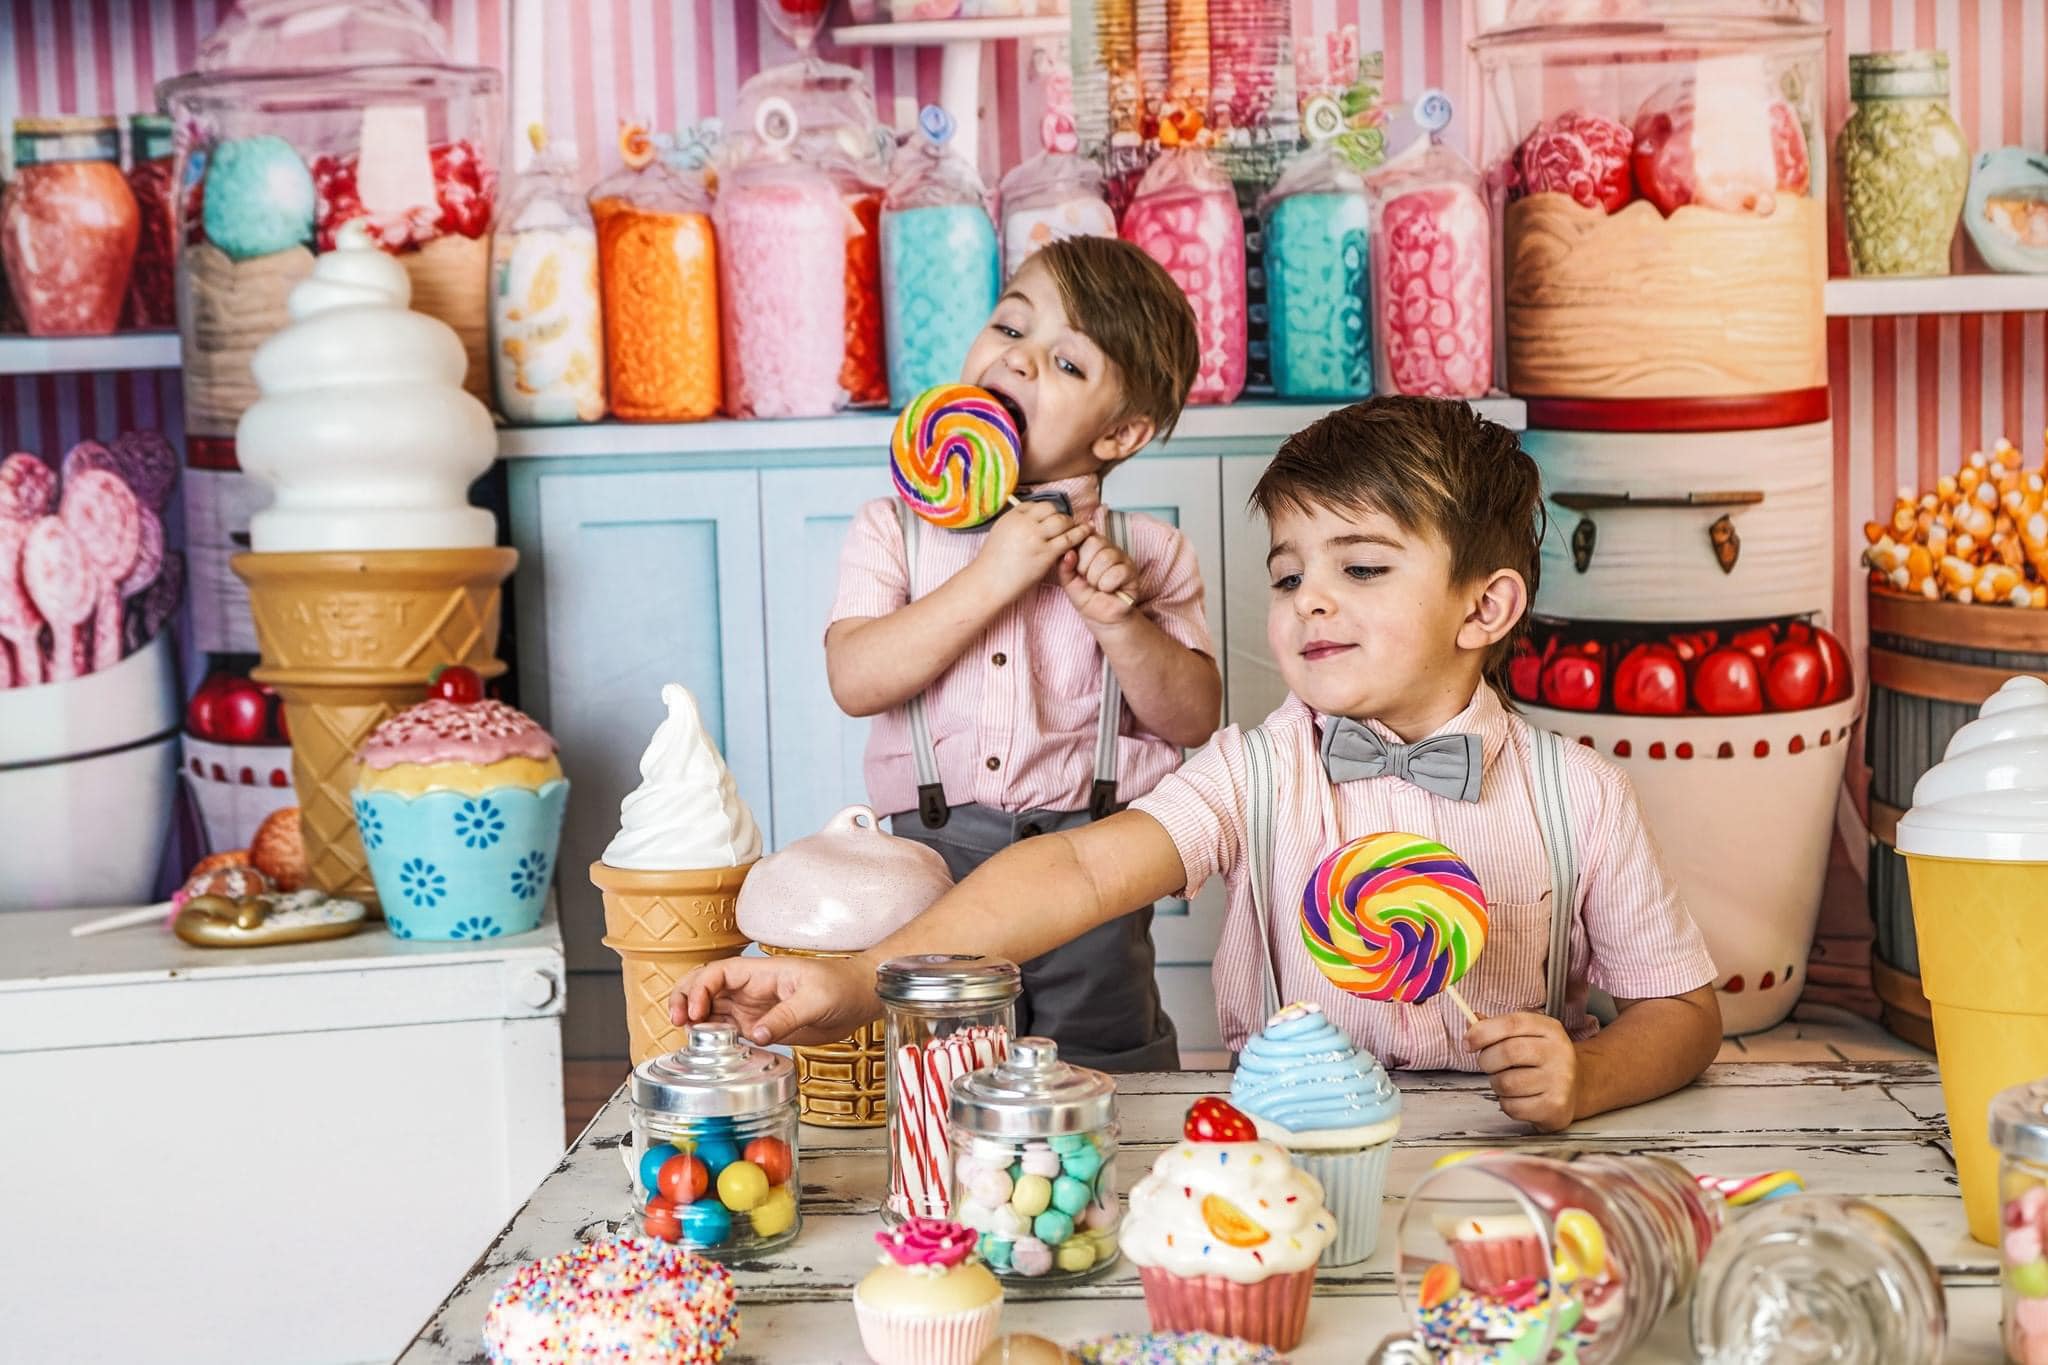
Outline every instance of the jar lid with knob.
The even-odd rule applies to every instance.
[[[1106,1128],[1115,1117],[1115,1084],[1107,1074],[1060,1060],[1056,1043],[1049,1038],[1023,1037],[1011,1041],[1008,1057],[994,1066],[969,1073],[954,1084],[950,1094],[950,1119],[970,1131],[996,1136],[1047,1136]]]
[[[743,1041],[732,1023],[693,1023],[686,1028],[684,1045],[674,1052],[647,1060],[634,1069],[631,1090],[632,1103],[642,1111],[685,1115],[740,1117],[794,1104],[797,1091],[795,1068],[790,1058]]]

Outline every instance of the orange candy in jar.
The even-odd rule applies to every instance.
[[[700,182],[660,160],[643,131],[628,127],[620,138],[628,169],[597,185],[589,199],[597,231],[610,404],[615,417],[636,421],[703,420],[717,413],[722,399],[717,256],[708,196]]]
[[[0,202],[0,248],[12,293],[29,332],[34,335],[109,334],[117,329],[127,291],[140,228],[140,215],[134,195],[120,168],[119,125],[115,118],[18,118],[15,123],[15,175]]]
[[[886,404],[889,400],[881,289],[880,219],[882,190],[863,187],[844,193],[849,212],[859,229],[849,234],[846,249],[845,356],[840,383],[847,390],[849,406]]]

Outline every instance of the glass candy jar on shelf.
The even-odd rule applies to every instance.
[[[1849,82],[1853,111],[1836,138],[1843,220],[1852,273],[1860,275],[1946,275],[1950,269],[1950,247],[1967,194],[1971,168],[1968,145],[1949,109],[1949,55],[1938,50],[1855,54],[1849,57]]]
[[[955,126],[945,111],[933,104],[920,113],[921,145],[905,159],[888,191],[881,218],[884,315],[890,394],[899,408],[931,386],[956,382],[966,353],[994,309],[1000,283],[996,235],[986,204],[986,191],[973,168],[946,148]]]
[[[701,173],[671,162],[645,131],[630,123],[620,130],[624,168],[592,188],[588,199],[596,227],[610,409],[619,418],[632,421],[696,421],[716,415],[723,397],[719,252],[713,225],[713,204]],[[694,160],[703,147],[702,139],[691,142],[681,159]]]
[[[1180,286],[1193,309],[1199,346],[1199,368],[1187,399],[1190,404],[1225,404],[1237,398],[1246,383],[1248,310],[1243,223],[1232,184],[1203,149],[1184,146],[1163,152],[1144,173],[1122,220],[1121,236],[1148,252]]]
[[[1334,100],[1324,100],[1311,107],[1307,124],[1314,143],[1291,163],[1259,205],[1265,239],[1269,357],[1275,394],[1283,398],[1355,399],[1372,393],[1371,288],[1369,271],[1370,209],[1361,172],[1343,156],[1336,140],[1344,125]]]
[[[1395,1270],[1398,1292],[1421,1337],[1442,1358],[1546,1360],[1551,1352],[1592,1365],[1628,1359],[1669,1309],[1689,1296],[1701,1263],[1724,1223],[1722,1201],[1676,1164],[1660,1157],[1562,1153],[1554,1155],[1493,1152],[1438,1166],[1416,1183],[1399,1219]]]
[[[1117,237],[1117,223],[1103,192],[1101,171],[1094,162],[1076,154],[1078,140],[1071,118],[1048,113],[1041,127],[1044,150],[1008,171],[1000,182],[999,201],[1002,218],[1003,278],[1013,276],[1031,254],[1049,242],[1077,236]]]
[[[743,1041],[731,1023],[689,1024],[683,1048],[637,1065],[630,1083],[636,1154],[635,1208],[643,1234],[718,1258],[753,1257],[789,1243],[798,1233],[798,1106],[794,1066],[788,1058]]]
[[[255,347],[286,322],[285,297],[346,222],[365,218],[378,245],[405,265],[411,284],[410,306],[453,327],[468,354],[465,387],[486,402],[492,385],[488,341],[490,242],[503,112],[499,72],[452,62],[445,35],[416,0],[366,0],[311,8],[297,0],[244,0],[202,45],[193,71],[162,83],[158,97],[174,118],[178,192],[179,300],[188,432],[231,441],[240,414],[256,396],[248,364]]]
[[[1501,384],[1535,403],[1531,424],[1618,429],[1779,426],[1821,420],[1826,414],[1824,54],[1824,31],[1809,0],[1660,0],[1624,23],[1577,6],[1519,3],[1475,41],[1483,95],[1481,152],[1499,243]]]
[[[1415,114],[1422,137],[1368,177],[1373,206],[1371,247],[1373,372],[1379,392],[1454,398],[1479,397],[1491,388],[1493,367],[1492,242],[1477,170],[1441,139],[1451,117],[1451,104],[1440,92],[1430,91],[1417,103]]]
[[[1079,1279],[1105,1270],[1118,1256],[1117,1232],[1121,1214],[1114,1173],[1117,1138],[1114,1082],[1104,1073],[1061,1062],[1052,1039],[1025,1037],[1012,1042],[1007,1059],[954,1081],[949,1097],[953,1217],[980,1233],[979,1254],[995,1273],[1004,1279],[1054,1281]]]
[[[166,116],[147,113],[130,118],[130,165],[126,176],[137,203],[140,227],[129,286],[128,326],[143,330],[164,329],[176,326],[175,291],[176,219],[174,200],[175,171],[172,123]]]
[[[119,122],[113,118],[17,118],[14,127],[14,174],[0,203],[0,250],[12,295],[30,334],[46,336],[112,333],[119,326],[137,244],[140,218],[134,193],[121,172]]]
[[[996,1065],[1008,1056],[1022,978],[1015,964],[1000,959],[958,955],[918,955],[889,960],[877,972],[876,990],[885,1008],[888,1055],[889,1190],[881,1214],[892,1225],[913,1217],[950,1218],[952,1174],[948,1136],[950,1094],[955,1084],[971,1072]]]
[[[600,421],[606,412],[604,314],[600,300],[598,240],[589,207],[576,185],[578,158],[573,144],[550,144],[537,126],[530,132],[537,156],[507,197],[492,244],[491,341],[497,409],[509,422],[538,424]],[[715,297],[715,279],[706,261],[705,286]],[[664,242],[670,260],[681,260],[684,253]],[[682,351],[678,337],[664,337],[674,350]]]

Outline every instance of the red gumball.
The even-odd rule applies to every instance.
[[[1701,710],[1714,715],[1748,714],[1763,711],[1760,671],[1756,659],[1749,653],[1731,644],[1713,650],[1702,659],[1693,678],[1694,699]]]
[[[763,1136],[752,1140],[744,1147],[743,1158],[761,1168],[771,1187],[783,1184],[789,1177],[794,1167],[789,1145],[777,1137]]]
[[[1813,641],[1821,656],[1823,673],[1822,704],[1828,704],[1848,699],[1854,692],[1854,675],[1846,650],[1837,637],[1825,629],[1814,628]]]
[[[1549,191],[1566,193],[1582,206],[1616,213],[1635,196],[1631,169],[1632,131],[1621,123],[1594,113],[1572,110],[1547,123],[1540,123],[1524,142],[1516,155],[1522,186],[1529,195]]]
[[[1616,667],[1614,685],[1614,706],[1621,713],[1645,715],[1680,715],[1686,710],[1687,690],[1683,663],[1677,650],[1667,645],[1649,643],[1636,646],[1627,653]]]
[[[704,1162],[695,1156],[687,1153],[681,1153],[664,1162],[658,1172],[657,1183],[663,1197],[675,1205],[688,1205],[701,1198],[709,1187],[709,1175]]]
[[[1765,664],[1762,681],[1766,700],[1770,709],[1778,711],[1803,710],[1819,704],[1823,696],[1826,678],[1820,650],[1812,642],[1787,640],[1772,651]]]
[[[444,665],[434,671],[429,684],[429,696],[460,704],[471,704],[483,700],[485,695],[482,679],[476,671],[464,665]]]
[[[256,684],[245,678],[226,679],[215,697],[216,738],[221,742],[232,745],[259,744],[266,738],[270,727],[270,699]]]
[[[1541,686],[1543,702],[1552,707],[1582,711],[1596,711],[1600,704],[1605,678],[1604,661],[1598,645],[1590,643],[1562,650],[1545,665]]]
[[[1256,1130],[1250,1119],[1226,1101],[1218,1097],[1204,1096],[1193,1103],[1184,1119],[1183,1134],[1189,1141],[1218,1143],[1247,1142],[1257,1139]]]
[[[642,1221],[646,1235],[668,1242],[678,1242],[682,1234],[681,1223],[674,1204],[669,1200],[660,1196],[649,1198]]]

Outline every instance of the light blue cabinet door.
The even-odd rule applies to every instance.
[[[602,943],[602,903],[584,872],[616,833],[620,800],[639,783],[638,762],[665,711],[659,696],[664,683],[680,682],[694,693],[708,734],[722,751],[745,800],[757,813],[769,807],[768,717],[763,649],[762,562],[756,471],[723,470],[584,474],[550,472],[537,479],[538,569],[545,637],[538,652],[527,642],[521,664],[539,663],[545,679],[546,720],[557,740],[573,789],[560,853],[562,920],[572,969],[615,972],[617,959]]]
[[[1286,699],[1287,687],[1273,660],[1267,642],[1266,616],[1271,593],[1265,565],[1270,542],[1264,518],[1246,502],[1269,461],[1261,456],[1226,456],[1220,461],[1223,514],[1223,607],[1229,644],[1226,671],[1226,714],[1230,723],[1248,727],[1259,724]]]
[[[770,747],[772,841],[779,847],[819,830],[839,808],[867,801],[861,762],[870,722],[845,716],[829,693],[822,639],[835,595],[840,548],[860,504],[891,492],[887,466],[879,459],[863,467],[765,470],[761,475],[761,527],[763,544],[767,682],[772,716]]]

